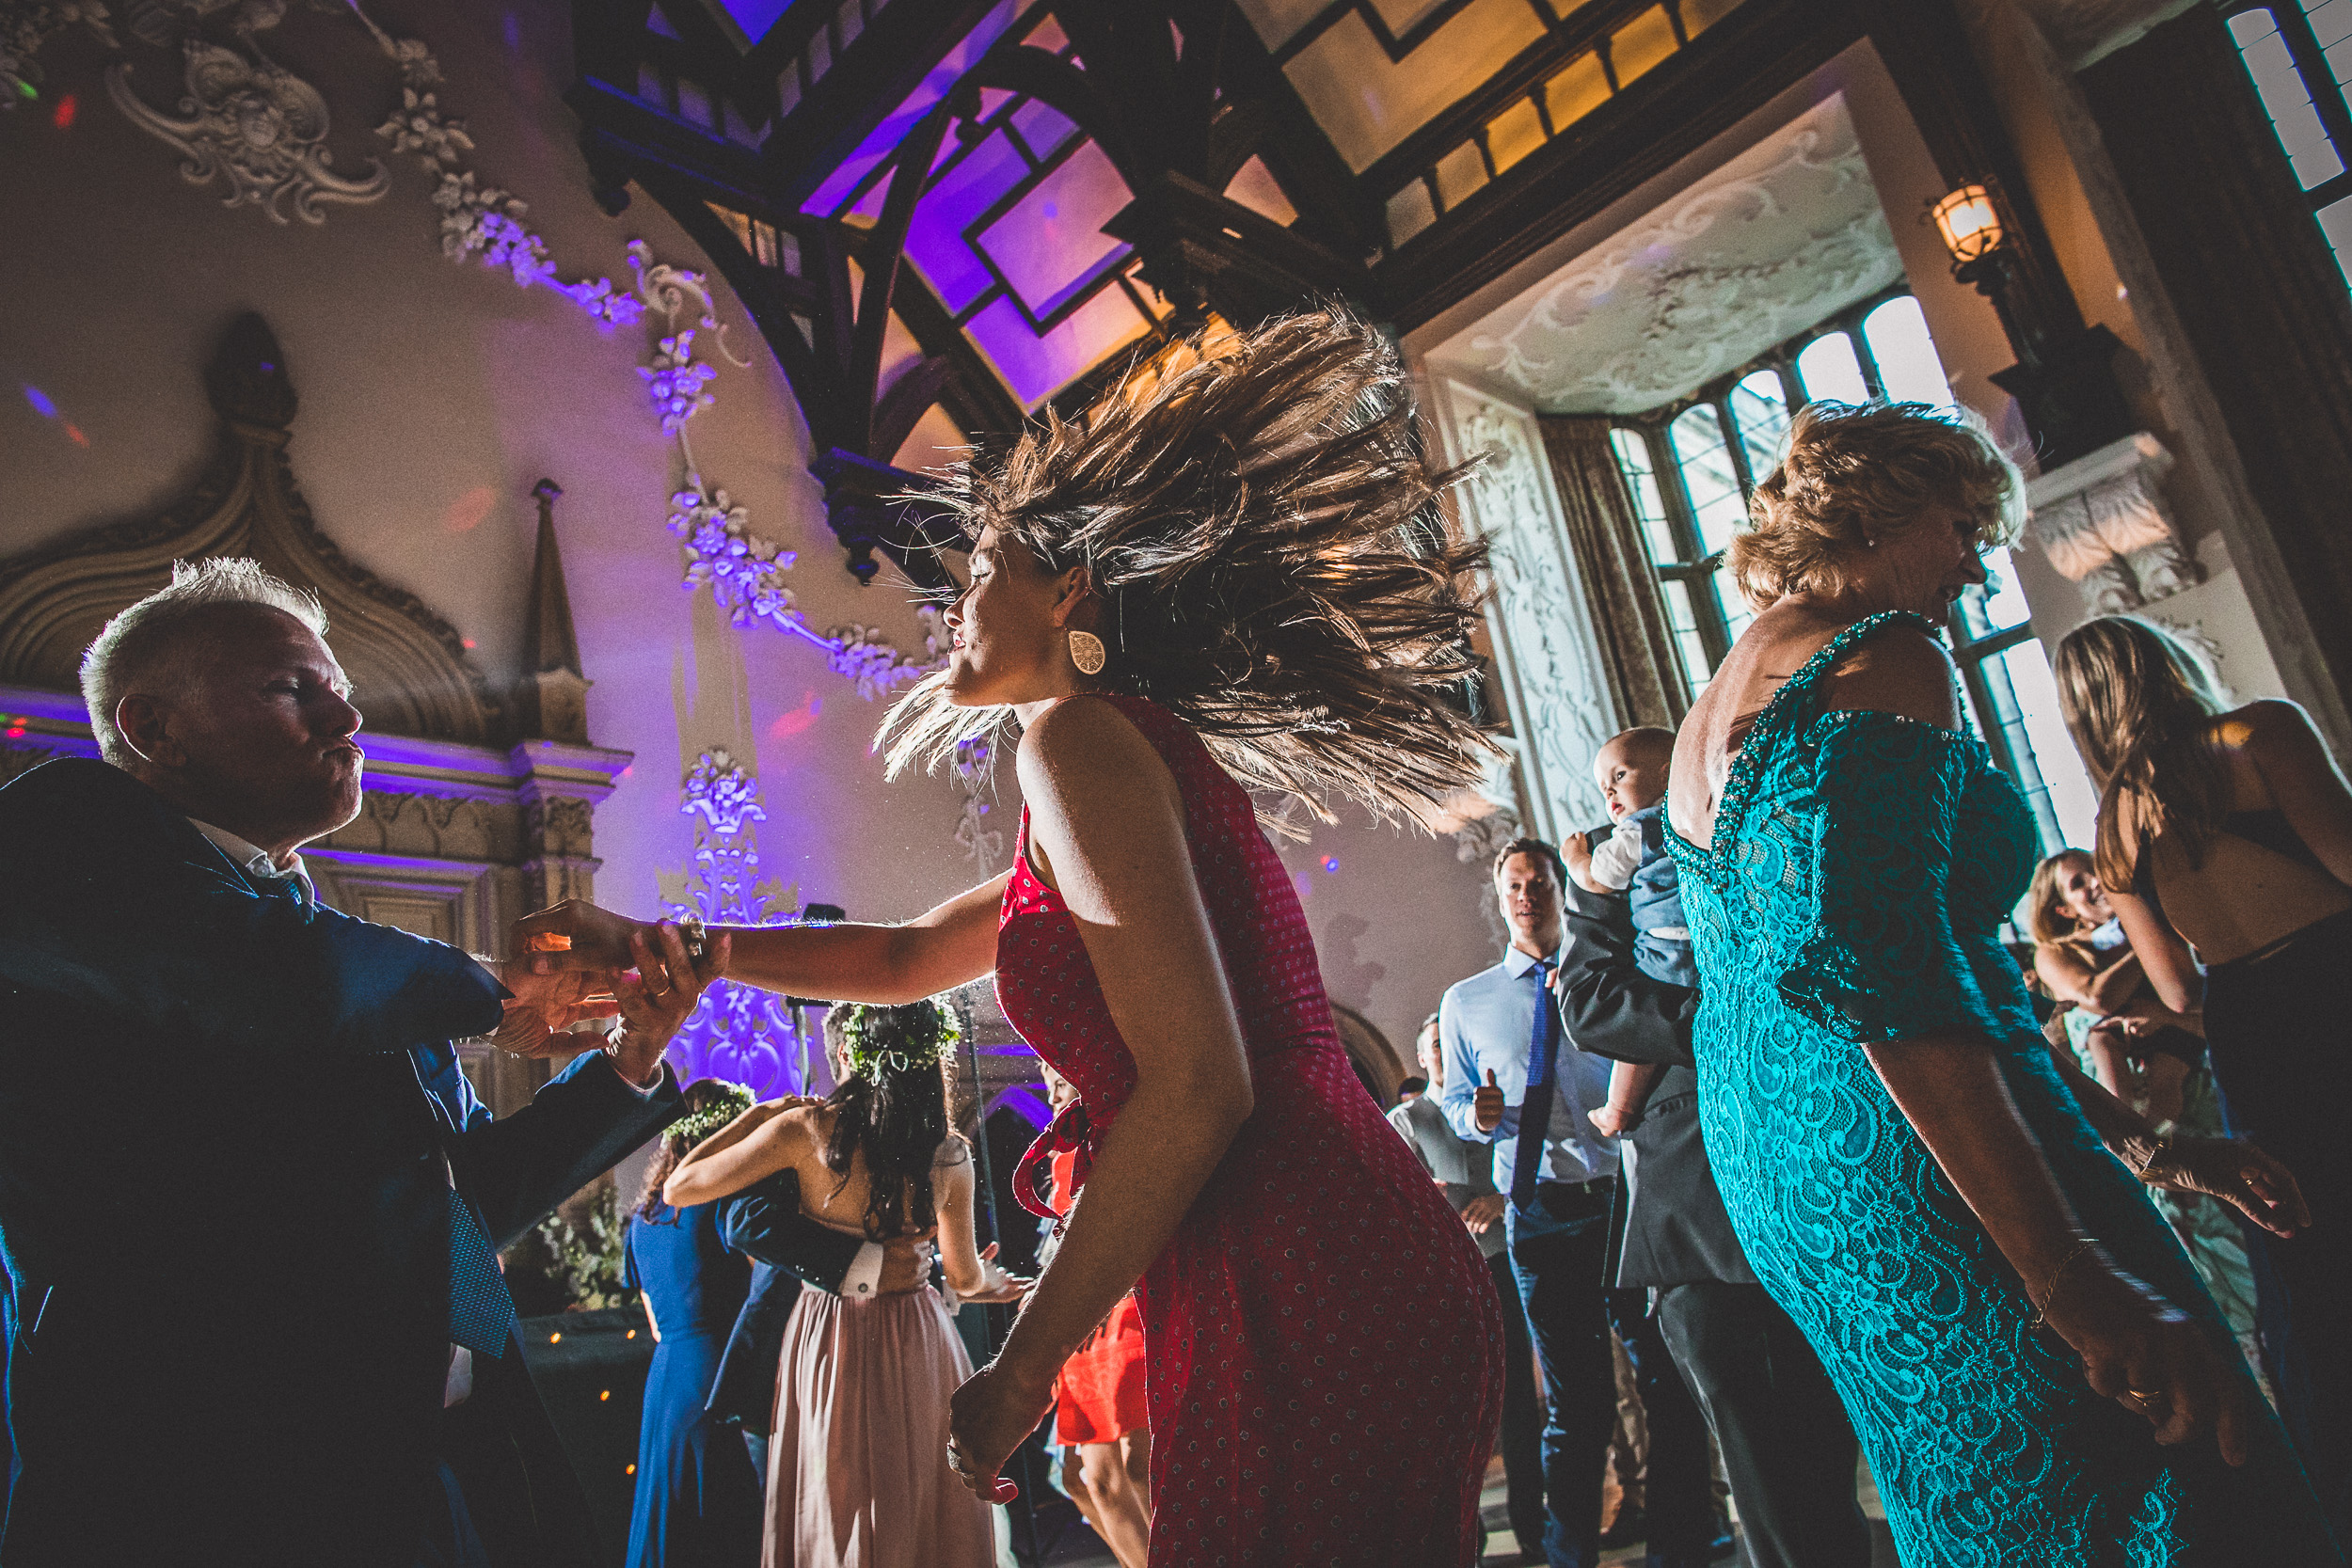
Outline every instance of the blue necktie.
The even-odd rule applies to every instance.
[[[455,1186],[446,1188],[450,1223],[450,1341],[494,1357],[501,1356],[516,1316],[485,1229]]]
[[[1534,1015],[1509,1197],[1513,1208],[1525,1212],[1534,1197],[1553,1098],[1556,1060],[1561,1033],[1559,1014],[1546,985],[1551,970],[1551,961],[1544,958],[1530,971],[1536,987]]]

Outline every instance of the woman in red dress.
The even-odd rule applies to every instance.
[[[734,929],[730,977],[796,994],[897,1004],[994,974],[1007,1017],[1081,1093],[1025,1160],[1019,1188],[1037,1210],[1036,1167],[1056,1148],[1073,1149],[1078,1193],[1057,1250],[997,1356],[954,1398],[950,1462],[982,1495],[1009,1495],[997,1470],[1050,1408],[1057,1370],[1132,1288],[1149,1348],[1153,1567],[1462,1568],[1476,1550],[1478,1494],[1501,1415],[1501,1304],[1474,1244],[1355,1077],[1336,1034],[1308,926],[1245,784],[1324,812],[1334,794],[1400,816],[1474,780],[1485,742],[1445,697],[1470,673],[1477,548],[1450,535],[1392,350],[1370,325],[1329,312],[1288,319],[1205,348],[1153,385],[1120,387],[1078,420],[1030,432],[1001,460],[961,469],[946,493],[974,538],[971,580],[946,617],[955,635],[948,665],[903,698],[888,725],[893,767],[942,760],[964,737],[1017,718],[1024,825],[1014,870],[904,926]],[[633,923],[577,905],[523,921],[522,948],[570,941],[547,965],[622,968]]]

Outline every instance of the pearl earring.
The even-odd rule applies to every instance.
[[[1089,676],[1100,673],[1105,666],[1107,657],[1105,645],[1096,635],[1080,629],[1073,628],[1068,631],[1068,642],[1073,662],[1081,673]]]

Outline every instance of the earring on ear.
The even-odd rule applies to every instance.
[[[1096,635],[1081,629],[1072,628],[1067,634],[1071,658],[1079,672],[1089,676],[1100,673],[1108,660],[1105,645]]]

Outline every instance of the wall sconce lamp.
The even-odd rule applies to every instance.
[[[1990,190],[1982,183],[1961,186],[1931,204],[1929,213],[1951,259],[1954,279],[1974,286],[1981,293],[1996,298],[2005,280],[2005,230]]]

